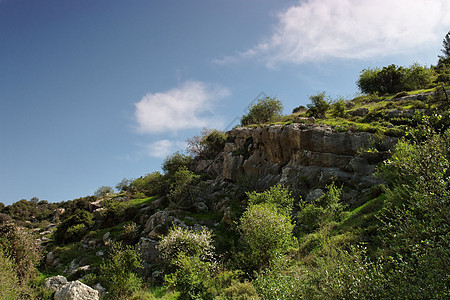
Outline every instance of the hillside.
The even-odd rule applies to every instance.
[[[39,298],[64,297],[60,288],[65,281],[55,275],[63,275],[76,286],[78,280],[98,291],[84,290],[94,300],[97,294],[109,299],[301,299],[382,299],[403,298],[442,299],[449,296],[449,203],[450,119],[447,86],[435,84],[431,89],[379,95],[369,94],[350,100],[329,101],[324,93],[311,97],[311,106],[296,108],[293,114],[235,128],[227,132],[209,131],[191,141],[191,155],[176,153],[165,160],[162,173],[154,172],[135,179],[126,179],[117,185],[117,194],[111,187],[100,187],[96,195],[59,203],[23,200],[1,209],[1,259],[4,266],[20,265],[17,275],[8,267],[0,274],[9,274],[14,292]],[[329,107],[321,112],[315,99],[327,102]],[[7,290],[1,290],[6,300],[10,295]],[[34,238],[26,239],[25,232]]]

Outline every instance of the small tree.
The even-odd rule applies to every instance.
[[[324,91],[315,95],[309,96],[311,103],[307,104],[308,109],[307,114],[310,116],[318,118],[325,118],[325,113],[329,110],[331,103],[331,102],[326,96]]]
[[[275,120],[276,118],[280,117],[283,109],[282,103],[274,97],[266,97],[257,101],[257,103],[250,107],[250,109],[247,115],[242,116],[241,121],[241,125],[244,126],[252,124],[261,124],[271,122]]]
[[[275,259],[281,255],[285,254],[295,246],[296,240],[292,233],[294,227],[289,216],[279,213],[273,204],[267,203],[250,205],[241,218],[238,228],[245,243],[245,261],[251,269],[258,269],[266,267]]]
[[[196,256],[205,261],[211,261],[213,258],[214,247],[212,239],[212,232],[206,229],[199,231],[195,231],[190,229],[179,227],[173,227],[165,237],[160,242],[158,248],[164,260],[168,266],[174,264],[179,254],[182,253],[190,257]]]
[[[94,195],[97,197],[101,197],[109,194],[114,193],[114,189],[112,187],[108,186],[100,186],[94,193]]]
[[[344,117],[345,115],[346,106],[345,101],[344,99],[340,97],[332,103],[331,107],[332,109],[332,115],[336,117]]]
[[[187,144],[187,152],[196,157],[206,159],[212,159],[217,154],[223,150],[225,143],[228,137],[226,133],[215,129],[210,129],[204,128],[202,131],[200,136],[195,136],[186,140]]]
[[[125,299],[132,295],[135,292],[141,288],[142,281],[135,272],[135,270],[142,267],[141,259],[134,248],[130,246],[123,246],[118,242],[113,242],[111,245],[109,259],[105,260],[100,266],[100,278],[102,285],[106,287],[109,291],[108,298],[113,299]]]

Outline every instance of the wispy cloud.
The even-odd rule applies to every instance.
[[[136,104],[135,118],[138,124],[138,130],[143,133],[154,133],[175,132],[179,130],[186,129],[209,127],[218,127],[221,125],[216,115],[214,116],[212,108],[215,101],[226,97],[230,95],[230,91],[225,88],[208,84],[198,81],[187,81],[180,87],[159,93],[150,93],[146,95]]]
[[[275,27],[272,35],[253,48],[234,56],[226,57],[215,62],[220,63],[229,63],[243,59],[253,58],[263,60],[269,67],[280,63],[301,63],[324,60],[330,58],[354,58],[359,59],[403,53],[417,47],[421,47],[429,42],[435,42],[443,38],[450,26],[450,1],[446,0],[350,0],[310,0],[302,1],[296,6],[291,7],[278,15],[278,23]]]
[[[146,151],[149,156],[157,158],[164,158],[173,153],[177,151],[184,150],[186,147],[186,143],[181,141],[175,141],[164,139],[163,140],[159,140],[147,145],[146,146]]]

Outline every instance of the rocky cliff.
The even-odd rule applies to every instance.
[[[344,199],[351,202],[359,194],[379,182],[373,175],[376,164],[388,157],[388,152],[395,144],[397,139],[393,137],[386,137],[379,141],[374,138],[374,134],[366,132],[337,132],[330,126],[314,124],[295,123],[288,125],[276,125],[253,128],[242,127],[233,129],[227,133],[229,137],[222,151],[213,160],[200,160],[197,166],[197,171],[205,171],[211,175],[227,181],[235,182],[242,179],[253,180],[263,188],[279,182],[286,184],[299,192],[304,198],[313,191],[322,188],[333,181],[348,188],[344,190]],[[362,150],[375,146],[378,150],[369,152]]]

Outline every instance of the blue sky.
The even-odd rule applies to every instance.
[[[0,0],[0,202],[7,204],[36,196],[41,200],[62,201],[93,194],[98,187],[105,185],[114,186],[124,178],[135,178],[160,169],[161,163],[168,154],[184,150],[186,139],[200,133],[203,127],[223,129],[234,119],[242,115],[246,106],[261,92],[277,97],[285,105],[285,113],[290,113],[295,106],[308,104],[308,96],[322,91],[333,97],[340,96],[351,98],[358,92],[355,83],[362,68],[392,64],[407,65],[417,62],[427,65],[436,63],[445,34],[450,30],[450,3],[446,0],[311,0],[307,1],[269,0],[114,1],[108,0]]]

